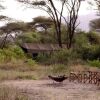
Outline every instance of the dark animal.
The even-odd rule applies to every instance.
[[[53,76],[49,75],[48,77],[53,80],[57,82],[62,82],[66,79],[69,77],[64,76],[66,75],[60,76]]]

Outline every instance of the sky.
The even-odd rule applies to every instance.
[[[35,9],[35,10],[31,8],[27,9],[26,8],[24,5],[19,3],[15,0],[4,0],[6,1],[2,3],[5,7],[6,5],[6,9],[1,12],[0,11],[1,15],[3,15],[13,18],[17,20],[19,20],[27,22],[32,21],[32,18],[39,16],[47,16],[47,13],[46,12]],[[93,16],[95,12],[93,7],[90,6],[87,2],[83,2],[80,9],[79,14],[79,16],[88,16],[89,14],[93,14]],[[59,3],[55,3],[58,8],[59,8],[60,4]],[[64,14],[66,16],[67,16],[65,11]]]

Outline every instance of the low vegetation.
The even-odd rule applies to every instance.
[[[27,79],[37,79],[48,78],[46,77],[50,74],[68,74],[71,69],[73,70],[73,67],[70,66],[78,66],[80,65],[82,67],[79,67],[80,70],[83,69],[87,70],[92,67],[97,67],[97,69],[100,68],[100,45],[98,41],[93,42],[91,39],[97,40],[96,38],[99,38],[100,36],[99,37],[96,33],[92,33],[92,35],[89,34],[91,33],[79,32],[81,33],[77,33],[75,37],[73,43],[74,41],[73,48],[69,49],[60,49],[62,50],[49,54],[43,53],[38,54],[38,55],[34,61],[31,57],[24,53],[22,49],[17,45],[11,44],[6,46],[5,48],[1,49],[0,50],[0,80],[4,80]],[[39,36],[35,36],[38,41],[40,41],[40,39],[38,40],[37,37],[39,37]],[[91,67],[86,67],[86,66],[90,66]],[[36,33],[35,35],[37,35]],[[78,68],[76,69],[78,70]],[[94,36],[95,34],[95,37]]]
[[[27,98],[29,98],[27,94],[24,94],[18,91],[17,89],[5,86],[0,86],[0,100],[30,100]]]
[[[91,66],[100,68],[100,60],[95,60],[91,61],[88,61],[88,64]]]

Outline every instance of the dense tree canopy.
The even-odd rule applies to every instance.
[[[35,28],[42,27],[45,31],[46,34],[47,29],[51,27],[53,24],[54,26],[54,24],[51,18],[50,18],[43,16],[39,16],[35,18],[33,18],[33,21],[28,23],[29,27],[33,28],[31,29],[37,29]]]

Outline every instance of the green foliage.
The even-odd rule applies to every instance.
[[[99,36],[95,33],[88,33],[80,32],[82,33],[78,33],[75,37],[74,49],[77,53],[78,55],[79,53],[80,58],[84,60],[89,60],[87,59],[92,60],[100,58],[100,45],[99,47],[100,36]]]
[[[87,45],[89,46],[84,46],[80,48],[77,48],[76,51],[80,56],[82,59],[86,60],[90,59],[88,60],[92,60],[100,58],[100,46],[96,45]]]
[[[66,65],[69,61],[74,59],[76,55],[75,56],[75,51],[74,53],[72,49],[68,50],[69,49],[63,49],[59,51],[54,53],[55,54],[51,55],[51,62],[62,63],[66,63]]]
[[[38,33],[32,32],[27,32],[29,33],[25,33],[19,36],[17,40],[18,40],[19,43],[23,43],[24,42],[28,43],[35,42],[36,43],[40,41],[40,35]]]
[[[39,53],[36,59],[38,62],[44,63],[48,63],[50,58],[50,55],[45,53],[45,54],[43,53]]]
[[[82,32],[78,33],[77,33],[74,39],[75,44],[74,42],[76,48],[80,48],[84,46],[88,46],[89,45],[89,41],[86,33]]]
[[[17,39],[18,43],[23,43],[24,42],[31,43],[35,42],[33,43],[57,43],[57,41],[55,29],[53,24],[51,27],[50,25],[50,29],[49,27],[46,31],[38,32],[28,32],[23,34],[19,36],[18,37]],[[66,36],[65,28],[65,26],[62,30],[62,39],[64,43],[66,41],[66,37],[65,34]]]
[[[13,61],[17,60],[16,61],[20,59],[24,59],[25,57],[25,55],[21,48],[17,46],[9,46],[8,48],[0,49],[0,61],[1,63],[6,62]]]
[[[40,62],[43,62],[47,64],[52,64],[56,63],[63,64],[69,64],[67,63],[71,60],[74,60],[79,56],[75,53],[77,52],[74,52],[71,48],[70,50],[66,49],[61,49],[61,50],[53,52],[54,53],[48,54],[39,54],[36,60]]]
[[[88,64],[91,66],[100,68],[100,60],[94,60],[92,61],[88,60]]]
[[[87,34],[87,36],[89,40],[90,43],[93,44],[100,44],[100,35],[97,33],[96,33],[91,32]]]
[[[52,25],[51,28],[50,28],[45,32],[47,33],[44,32],[40,33],[40,42],[43,43],[57,43],[56,35],[54,25]]]
[[[31,66],[37,65],[36,64],[36,62],[35,61],[31,59],[27,59],[27,64]]]

